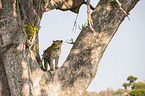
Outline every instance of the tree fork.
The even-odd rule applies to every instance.
[[[119,8],[116,0],[101,0],[93,11],[91,15],[95,32],[94,32],[87,26],[83,28],[74,45],[67,59],[61,68],[57,70],[53,71],[45,72],[41,70],[36,60],[34,55],[28,49],[26,45],[27,39],[23,31],[27,33],[27,29],[23,28],[18,36],[18,46],[15,47],[13,46],[3,54],[0,54],[3,58],[4,62],[2,62],[7,78],[9,86],[10,92],[12,96],[18,96],[16,95],[27,96],[49,96],[53,95],[64,96],[62,95],[69,96],[81,96],[89,85],[95,76],[99,62],[106,48],[119,26],[126,16]],[[59,9],[70,10],[77,13],[84,0],[80,0],[79,4],[77,0],[42,0],[40,5],[36,1],[32,2],[32,0],[26,0],[25,3],[19,3],[24,5],[24,9],[26,16],[30,18],[25,20],[24,24],[29,24],[30,19],[34,26],[38,26],[40,22],[43,12],[57,8]],[[0,35],[2,35],[2,41],[4,44],[9,44],[9,42],[13,40],[15,34],[19,34],[17,25],[21,25],[24,18],[23,17],[21,10],[15,6],[14,2],[10,0],[6,1],[7,0],[2,0],[0,5],[3,7],[0,10],[2,10],[2,14],[0,14],[2,24],[0,32]],[[140,0],[122,0],[119,2],[123,5],[121,6],[127,14],[136,4]],[[36,40],[36,44],[38,44],[38,37]],[[1,85],[4,82],[0,81]],[[40,4],[40,0],[38,1]],[[67,3],[72,2],[74,3]],[[9,90],[4,90],[7,91]]]

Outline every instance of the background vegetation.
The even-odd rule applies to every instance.
[[[103,90],[98,93],[98,94],[95,92],[86,92],[86,95],[84,96],[145,96],[145,82],[134,82],[139,78],[132,76],[128,76],[127,81],[130,83],[123,83],[123,85],[121,85],[125,88],[123,89],[119,89],[116,91],[113,90],[113,88],[107,88],[107,90]]]

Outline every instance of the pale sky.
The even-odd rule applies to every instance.
[[[92,82],[89,86],[87,90],[91,92],[92,91],[100,92],[101,90],[105,90],[110,87],[116,90],[120,88],[124,88],[122,86],[122,84],[128,81],[126,80],[129,75],[132,75],[138,78],[137,82],[144,82],[145,78],[145,0],[141,0],[130,13],[129,18],[130,16],[130,21],[126,18],[122,23],[111,41],[104,54],[99,64],[98,70],[96,76]],[[53,10],[45,13],[44,13],[40,24],[41,28],[39,32],[39,38],[40,55],[42,55],[44,50],[49,46],[51,45],[53,40],[64,40],[62,47],[62,51],[59,62],[59,66],[61,66],[65,60],[71,48],[73,46],[64,42],[66,41],[72,38],[75,40],[79,34],[80,30],[81,29],[77,28],[76,31],[72,31],[73,26],[77,15],[75,13],[68,11]],[[77,24],[80,26],[86,22],[87,18],[87,10],[85,5],[83,5],[80,10],[77,21]],[[97,2],[96,0],[91,0],[91,4],[95,7],[95,6]]]

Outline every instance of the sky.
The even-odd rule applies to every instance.
[[[131,11],[129,16],[130,20],[130,22],[127,17],[126,17],[124,21],[122,22],[113,38],[107,48],[99,64],[98,70],[96,76],[87,89],[87,91],[91,92],[94,91],[99,92],[108,88],[112,88],[116,90],[120,88],[124,88],[122,86],[123,83],[127,82],[127,77],[131,75],[132,75],[138,78],[136,82],[145,82],[145,0],[140,0],[136,6]],[[77,14],[74,13],[69,11],[65,11],[65,12],[58,10],[50,10],[52,11],[45,12],[40,23],[41,28],[39,32],[39,45],[40,55],[42,55],[44,50],[51,45],[53,40],[63,40],[62,49],[59,61],[59,67],[61,66],[66,59],[70,51],[72,46],[71,44],[67,44],[66,42],[72,38],[75,40],[80,32],[81,31],[78,26],[75,31],[74,29],[72,32],[73,27]],[[86,23],[87,17],[87,12],[86,5],[82,5],[77,19],[77,25],[81,26]],[[98,0],[91,0],[91,4],[95,7],[97,4]]]

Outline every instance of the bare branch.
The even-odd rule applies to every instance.
[[[117,2],[120,9],[128,18],[130,21],[130,19],[128,15],[125,10],[120,6],[122,6],[120,2],[118,1],[120,0],[116,0],[116,2]]]
[[[90,6],[90,0],[87,0],[87,10],[88,18],[86,24],[85,23],[84,27],[89,26],[92,31],[95,32],[96,32],[93,27],[93,22],[91,17]]]
[[[73,26],[72,32],[75,28],[76,31],[77,26],[77,22],[76,22],[78,17],[78,13],[77,15]]]

